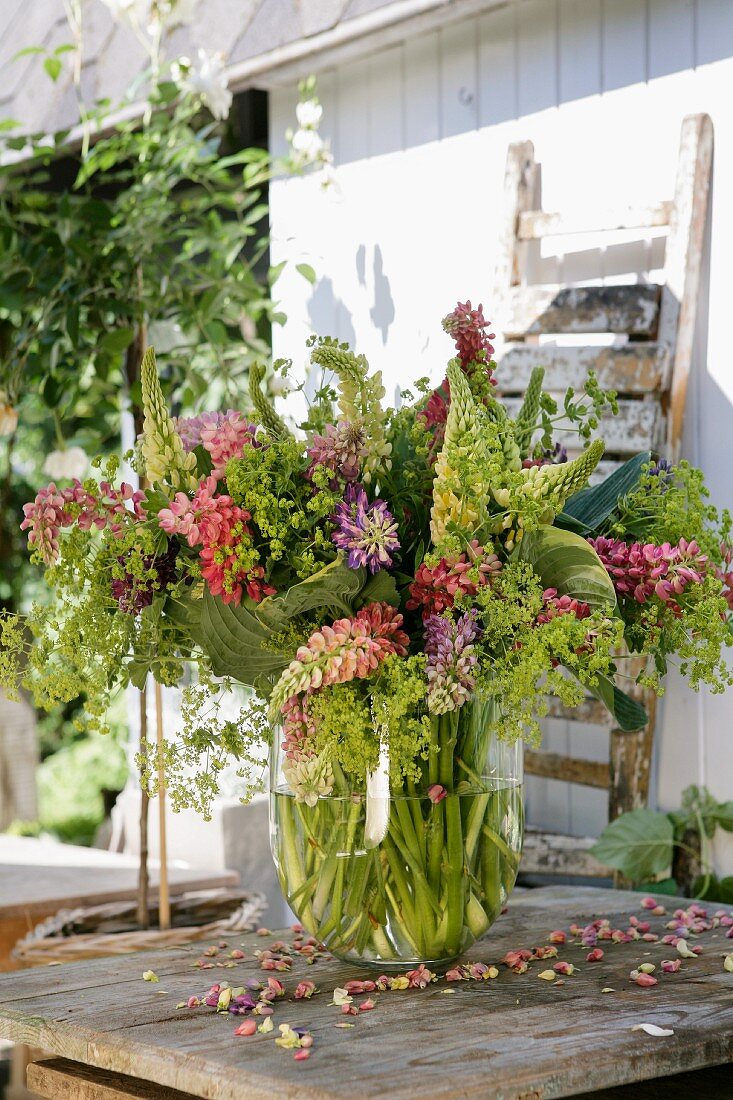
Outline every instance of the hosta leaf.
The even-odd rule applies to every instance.
[[[568,595],[588,604],[593,610],[616,607],[616,596],[611,580],[594,549],[580,536],[572,532],[549,526],[544,526],[525,534],[516,552],[518,558],[529,563],[539,577],[544,588],[555,588],[560,595]]]
[[[357,602],[358,608],[373,602],[386,602],[396,607],[399,606],[399,597],[395,577],[384,570],[380,570],[368,580],[359,594]]]
[[[600,862],[617,870],[633,881],[652,878],[668,869],[672,861],[674,836],[672,824],[666,814],[644,809],[638,809],[624,814],[609,824],[590,851]]]
[[[352,614],[353,602],[365,584],[366,569],[351,569],[343,562],[343,556],[339,557],[305,580],[294,585],[281,595],[267,597],[258,605],[256,614],[259,621],[274,630],[279,630],[293,617],[319,608],[332,608],[335,613],[348,616]]]
[[[588,688],[598,699],[602,701],[616,721],[619,729],[628,732],[643,728],[648,723],[648,714],[643,706],[616,686],[610,679],[599,674],[597,685]]]
[[[604,481],[598,485],[582,489],[567,501],[564,508],[564,513],[581,523],[588,532],[595,530],[613,511],[620,497],[631,491],[638,484],[644,465],[650,461],[650,452],[646,451],[638,454],[618,468]]]
[[[230,677],[251,687],[261,676],[278,676],[290,661],[291,655],[265,648],[265,644],[274,632],[261,623],[251,611],[244,607],[224,604],[218,596],[213,596],[207,588],[202,599],[200,624],[196,634],[198,642],[210,658],[215,675]]]

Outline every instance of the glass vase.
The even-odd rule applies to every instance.
[[[443,968],[464,952],[491,927],[505,904],[516,880],[523,838],[522,742],[510,744],[497,738],[494,727],[495,703],[468,703],[461,709],[431,718],[432,747],[420,781],[391,782],[386,749],[380,755],[380,763],[363,790],[352,790],[344,773],[337,774],[332,793],[299,800],[285,779],[281,731],[274,730],[270,769],[270,826],[271,848],[285,899],[305,929],[337,957],[386,970],[422,963]]]

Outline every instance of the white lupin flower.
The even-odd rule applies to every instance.
[[[317,131],[308,129],[299,129],[294,134],[292,140],[292,150],[307,159],[313,159],[317,158],[324,148],[324,144],[323,140]]]
[[[167,29],[190,23],[194,17],[198,0],[102,0],[116,21],[146,29],[151,34],[160,26]]]
[[[316,128],[319,124],[321,120],[323,112],[322,106],[313,99],[309,99],[298,103],[296,107],[296,116],[299,127],[303,129],[309,129]]]
[[[65,479],[82,478],[87,471],[89,463],[85,452],[80,446],[73,446],[67,449],[51,451],[44,462],[43,472],[53,479]]]
[[[150,6],[150,0],[102,0],[114,19],[118,22],[131,25],[136,22],[141,23],[147,22]]]
[[[199,63],[188,65],[184,58],[174,69],[174,76],[179,82],[182,90],[199,96],[214,117],[219,120],[227,119],[233,97],[227,86],[228,83],[223,59],[220,54],[210,54],[205,50],[200,48],[197,54]]]

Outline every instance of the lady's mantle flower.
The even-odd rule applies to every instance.
[[[466,551],[458,557],[442,558],[436,566],[430,567],[423,562],[418,569],[415,579],[409,588],[410,597],[406,605],[410,611],[422,607],[424,619],[433,614],[438,614],[453,607],[456,595],[461,594],[471,596],[476,594],[478,587],[488,583],[501,569],[501,563],[495,553],[486,551],[474,538],[469,544]]]
[[[393,654],[406,657],[409,638],[402,629],[403,617],[390,604],[373,602],[363,607],[353,619],[343,618],[313,633],[306,644],[297,650],[296,657],[283,672],[272,693],[270,705],[270,715],[273,720],[286,709],[291,697],[327,686],[369,676],[385,658]]]
[[[401,548],[397,534],[397,524],[384,501],[378,499],[370,504],[364,489],[360,486],[348,485],[345,500],[338,505],[334,519],[337,529],[331,537],[338,549],[348,552],[348,564],[353,570],[361,566],[368,567],[372,574],[392,564],[392,554]]]
[[[474,687],[472,671],[477,663],[477,657],[473,643],[479,631],[475,610],[471,610],[460,617],[457,622],[433,614],[425,621],[425,651],[427,655],[428,707],[431,712],[439,714],[458,709],[469,699]]]
[[[200,445],[210,454],[212,461],[212,476],[218,480],[224,476],[229,459],[241,457],[247,446],[260,446],[256,439],[257,426],[241,413],[232,409],[225,412],[207,412],[191,418],[179,418],[176,422],[176,427],[186,451],[190,452]]]
[[[696,542],[683,539],[675,546],[665,543],[661,545],[636,543],[630,544],[617,540],[600,537],[587,540],[594,548],[611,578],[617,593],[621,596],[643,603],[654,596],[668,604],[674,613],[679,613],[680,609],[675,597],[681,595],[690,583],[700,583],[708,567],[708,557],[702,553]]]
[[[144,557],[142,562],[145,575],[141,577],[126,569],[121,577],[115,577],[111,582],[111,592],[121,611],[128,614],[138,615],[146,607],[151,605],[156,594],[166,588],[175,579],[175,563],[178,551],[177,544],[172,544],[163,555],[156,557],[151,555]],[[124,568],[127,560],[121,556],[117,562]]]
[[[105,481],[100,482],[95,493],[75,478],[72,486],[61,490],[53,482],[39,492],[33,502],[23,505],[24,519],[19,526],[21,530],[30,529],[28,544],[35,549],[46,565],[54,564],[58,556],[60,530],[76,523],[81,530],[90,530],[93,526],[99,530],[107,528],[116,538],[122,534],[124,523],[131,519],[140,520],[146,518],[143,506],[144,494],[123,481],[118,490]]]
[[[336,483],[339,478],[347,482],[354,482],[358,479],[364,459],[368,453],[363,425],[359,422],[344,420],[335,425],[329,424],[325,426],[324,435],[315,434],[307,453],[310,460],[310,465],[307,475],[311,480],[317,467],[322,466],[332,474],[332,488]]]

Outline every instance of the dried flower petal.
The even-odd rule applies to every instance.
[[[602,960],[604,956],[604,951],[600,948],[596,947],[587,954],[586,959],[587,962],[597,962]]]
[[[727,972],[733,973],[733,954],[729,954],[725,956],[723,966],[724,970]]]
[[[157,983],[159,982],[159,979],[155,972],[151,970],[146,970],[142,976],[144,981],[148,982]]]
[[[554,981],[556,977],[554,970],[546,970],[538,973],[537,975],[539,979],[547,981]]]
[[[632,1031],[643,1031],[647,1034],[654,1037],[665,1037],[672,1036],[674,1033],[673,1029],[665,1029],[651,1023],[640,1023],[631,1028]]]
[[[638,973],[636,978],[634,979],[637,985],[646,988],[654,986],[658,983],[658,980],[650,974],[646,973]]]
[[[239,1036],[253,1036],[257,1030],[257,1025],[255,1019],[250,1018],[243,1021],[234,1031],[234,1035]]]
[[[674,960],[663,960],[661,963],[661,968],[664,973],[671,973],[679,971],[681,966],[681,959],[679,958]]]

